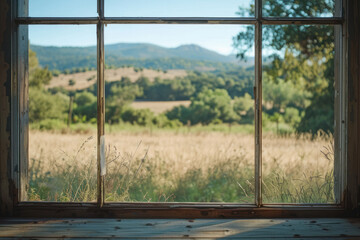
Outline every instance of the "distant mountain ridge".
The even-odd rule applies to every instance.
[[[107,65],[111,65],[118,67],[125,65],[132,65],[138,67],[155,68],[159,68],[164,70],[176,68],[189,69],[202,67],[205,68],[215,68],[220,66],[227,68],[238,66],[239,62],[234,55],[226,56],[194,44],[183,45],[173,48],[162,47],[154,44],[144,43],[118,43],[105,45],[105,61]],[[47,66],[51,69],[65,70],[80,67],[85,67],[92,68],[96,67],[96,46],[84,47],[60,47],[32,45],[29,47],[36,52],[39,62],[43,66]],[[249,63],[244,62],[240,62],[241,65],[249,65]]]

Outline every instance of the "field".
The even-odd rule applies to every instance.
[[[149,69],[136,69],[132,67],[123,67],[125,68],[109,69],[105,69],[105,80],[110,82],[115,81],[119,81],[123,77],[128,77],[134,83],[138,78],[142,76],[146,76],[151,82],[157,77],[164,79],[173,79],[177,77],[183,77],[187,75],[186,70],[176,69],[167,70],[166,72]],[[53,77],[49,85],[47,85],[47,88],[59,87],[63,87],[68,90],[79,90],[88,88],[96,83],[97,77],[97,73],[94,69],[93,71],[89,71],[69,74],[60,74],[59,76]],[[69,84],[69,80],[74,80],[75,84],[71,86]]]
[[[229,202],[254,203],[254,136],[240,126],[231,128],[218,126],[219,132],[200,126],[199,127],[162,130],[137,127],[132,130],[124,130],[114,127],[112,132],[106,135],[106,148],[107,172],[105,184],[106,192],[106,201],[177,202]],[[290,136],[280,136],[270,133],[264,133],[263,144],[263,194],[264,202],[271,203],[277,202],[330,203],[334,202],[333,187],[333,157],[331,138],[318,136],[315,140],[305,135],[300,137]],[[72,131],[64,133],[53,131],[39,131],[31,130],[30,135],[30,153],[29,200],[42,201],[94,201],[96,197],[96,132],[76,133]]]

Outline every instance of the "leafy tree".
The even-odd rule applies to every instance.
[[[148,109],[138,109],[126,108],[121,115],[122,120],[125,122],[129,122],[132,124],[134,124],[142,126],[148,126],[152,124],[153,123],[154,113],[152,112]]]
[[[36,56],[36,53],[29,48],[29,87],[34,87],[41,88],[45,85],[49,84],[51,79],[52,79],[52,74],[48,69],[47,67],[43,68],[40,67],[39,64],[38,60]]]
[[[213,122],[232,122],[238,120],[239,118],[235,113],[233,109],[231,97],[228,94],[226,90],[222,89],[216,89],[214,90],[206,90],[199,93],[196,97],[191,100],[191,105],[187,108],[183,106],[176,107],[170,111],[166,114],[169,119],[178,119],[184,124],[190,121],[193,125],[198,123],[205,124],[209,124]]]
[[[75,96],[74,100],[75,104],[74,113],[79,119],[83,119],[84,121],[88,121],[97,117],[97,98],[91,92],[83,91],[84,92],[76,93]]]
[[[53,95],[45,90],[36,88],[31,88],[29,92],[29,121],[34,122],[49,119],[62,119],[66,117],[66,113],[68,109],[68,96],[64,95],[60,93]]]
[[[270,105],[272,109],[272,112],[279,112],[284,110],[287,106],[291,106],[301,108],[305,108],[309,104],[307,100],[308,97],[312,96],[311,94],[296,85],[292,82],[283,80],[284,79],[279,78],[275,81],[270,79],[265,73],[263,79],[263,99],[265,103],[265,109]]]
[[[291,82],[300,89],[301,87],[307,96],[308,104],[305,104],[305,113],[302,117],[297,130],[300,132],[310,132],[314,134],[321,129],[325,131],[333,132],[333,110],[334,96],[333,81],[334,69],[333,65],[334,59],[334,29],[332,26],[286,25],[271,25],[263,27],[263,48],[272,48],[275,52],[271,57],[272,61],[270,65],[264,68],[270,79],[275,82],[281,79],[286,82]],[[326,0],[303,1],[297,0],[282,1],[272,0],[267,0],[264,6],[263,13],[264,16],[284,16],[297,17],[320,16],[327,16],[332,15],[334,1]],[[249,26],[245,31],[238,34],[234,39],[234,46],[238,47],[238,57],[244,58],[247,51],[253,46],[254,40],[254,30],[253,26]],[[252,7],[246,11],[253,13],[255,9]],[[283,59],[278,54],[282,52],[285,52]]]
[[[236,121],[237,117],[233,110],[232,104],[231,103],[231,99],[226,90],[222,89],[217,89],[213,90],[207,90],[198,94],[197,97],[192,100],[190,107],[192,113],[191,118],[193,124],[199,123],[208,124],[218,119],[224,122],[231,122]]]
[[[297,127],[299,123],[301,120],[300,113],[298,109],[292,107],[288,107],[287,109],[286,107],[283,118],[286,123],[291,125],[293,127]]]
[[[115,83],[111,85],[109,94],[107,94],[106,105],[106,112],[107,116],[106,117],[107,119],[112,121],[113,122],[119,122],[121,115],[122,112],[124,107],[134,101],[137,96],[141,96],[142,92],[138,85],[128,82],[126,78],[124,78],[119,82],[115,82]]]
[[[234,100],[234,102],[233,107],[235,112],[241,119],[241,123],[246,123],[250,124],[253,123],[254,119],[254,100],[251,96],[250,94],[246,93],[245,94],[243,97],[236,97]]]
[[[52,79],[52,73],[46,68],[37,68],[33,70],[29,77],[29,87],[32,87],[41,88],[45,85],[49,84],[51,79]]]
[[[182,105],[174,107],[172,110],[166,112],[165,115],[166,115],[168,119],[173,120],[178,120],[183,124],[187,124],[188,121],[190,121],[191,115],[192,114],[190,108],[186,107]]]
[[[242,115],[241,112],[245,112],[249,111],[253,106],[254,108],[254,99],[250,96],[251,95],[247,93],[242,97],[236,97],[234,100],[234,110],[238,115]]]
[[[96,95],[95,97],[92,93],[86,91],[82,91],[84,92],[76,93],[75,96],[74,102],[79,106],[88,105],[86,104],[91,104],[97,101]]]
[[[43,86],[48,84],[51,80],[52,76],[51,72],[46,68],[41,68],[38,63],[38,60],[36,56],[36,53],[29,49],[29,122],[35,122],[40,121],[48,119],[61,119],[65,117],[65,113],[67,108],[68,97],[61,93],[52,94],[52,93],[44,89]]]
[[[68,82],[69,87],[70,86],[74,86],[76,83],[76,81],[72,79],[71,78]]]

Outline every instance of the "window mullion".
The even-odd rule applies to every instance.
[[[98,0],[98,12],[99,20],[97,24],[97,203],[99,207],[102,207],[104,203],[104,179],[106,171],[105,160],[105,133],[104,129],[105,117],[105,91],[104,68],[105,64],[104,51],[104,24],[102,20],[104,19],[104,0]]]
[[[257,22],[255,26],[255,92],[254,90],[255,98],[255,203],[259,208],[262,204],[262,0],[255,0],[255,15]]]
[[[343,193],[345,186],[345,173],[344,171],[345,163],[344,159],[346,158],[345,149],[346,148],[344,135],[346,126],[345,125],[345,101],[343,97],[346,84],[344,75],[343,73],[344,65],[343,65],[346,60],[343,55],[344,49],[344,44],[345,42],[342,37],[346,35],[342,32],[345,28],[341,25],[334,26],[335,32],[335,38],[334,71],[335,69],[334,76],[335,99],[334,114],[335,119],[334,128],[334,186],[335,202],[338,204],[342,202]],[[342,0],[335,0],[335,16],[342,16]]]

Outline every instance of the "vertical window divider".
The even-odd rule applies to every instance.
[[[334,191],[336,205],[344,202],[344,197],[342,193],[344,192],[346,184],[346,160],[346,137],[344,134],[346,131],[346,99],[345,101],[347,81],[344,72],[344,68],[346,60],[344,53],[346,47],[346,43],[345,22],[341,25],[334,25],[335,42],[334,69],[334,83],[335,97],[334,116],[335,118],[334,129]],[[335,17],[343,17],[342,9],[345,9],[343,5],[347,1],[335,0]]]
[[[262,0],[255,0],[255,16],[256,20],[255,29],[255,93],[254,91],[255,97],[255,203],[257,207],[262,207]]]
[[[105,130],[104,126],[105,120],[105,91],[104,68],[105,63],[104,52],[104,25],[103,21],[104,19],[104,0],[98,0],[98,12],[97,35],[97,204],[100,209],[104,203],[104,180],[106,172],[105,145]]]

